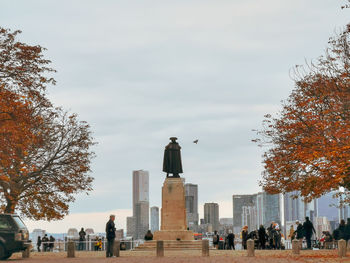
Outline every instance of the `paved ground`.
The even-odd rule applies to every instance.
[[[19,253],[14,254],[7,262],[14,262],[18,263],[22,262],[27,263],[37,262],[42,263],[46,262],[79,263],[111,262],[130,263],[149,263],[153,262],[160,263],[216,263],[233,263],[266,262],[273,263],[316,262],[350,262],[350,253],[348,253],[349,258],[339,259],[336,250],[331,250],[327,251],[323,250],[315,251],[301,251],[300,256],[294,256],[291,251],[256,251],[256,257],[252,258],[246,258],[246,251],[221,251],[211,250],[209,259],[201,257],[201,251],[165,251],[165,258],[159,258],[155,257],[155,252],[136,252],[138,251],[128,252],[122,251],[120,258],[110,258],[106,259],[104,252],[76,252],[76,258],[66,259],[66,253],[61,252],[57,253],[45,252],[47,253],[31,253],[31,257],[28,259],[21,259],[21,254]]]

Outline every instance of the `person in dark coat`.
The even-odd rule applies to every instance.
[[[316,236],[316,232],[312,223],[309,219],[309,217],[305,217],[305,223],[304,221],[303,227],[307,244],[307,248],[310,249],[311,249],[311,239],[313,232],[314,232]]]
[[[86,231],[85,233],[84,228],[81,228],[81,231],[79,233],[79,250],[84,250],[84,248],[86,237]]]
[[[347,218],[347,223],[345,227],[345,239],[347,242],[350,238],[350,218]]]
[[[296,239],[301,240],[302,240],[304,236],[304,232],[303,225],[297,220],[296,222],[297,228],[295,232],[296,236],[295,234]]]
[[[38,236],[37,243],[37,248],[38,252],[41,252],[41,248],[40,250],[42,241],[40,236]]]
[[[265,249],[266,242],[267,236],[266,231],[263,225],[260,225],[260,227],[258,231],[258,235],[260,247],[261,249]]]
[[[50,235],[49,242],[49,251],[53,252],[55,239],[52,235]]]
[[[337,240],[344,239],[345,241],[346,237],[346,227],[345,220],[342,219],[338,228],[339,234],[338,238],[340,238]]]
[[[227,235],[228,249],[230,250],[234,249],[232,250],[235,250],[235,247],[234,242],[235,236],[232,232],[232,230],[229,230],[229,234]]]
[[[146,240],[144,241],[149,241],[153,240],[153,235],[150,230],[148,230],[144,238]]]
[[[115,233],[116,230],[114,220],[115,222],[115,215],[110,215],[110,218],[106,225],[106,232],[107,244],[106,253],[106,257],[113,257],[113,252],[114,240],[116,236]]]
[[[242,237],[242,243],[243,249],[245,249],[246,251],[247,247],[248,233],[248,226],[244,226],[241,233]]]
[[[49,240],[47,235],[46,233],[42,239],[43,246],[43,250],[44,252],[48,251],[48,249],[49,243],[48,245]]]
[[[269,247],[270,249],[274,249],[275,247],[274,238],[276,229],[275,231],[275,229],[274,222],[272,222],[270,226],[271,227],[268,227],[267,231],[268,231]]]

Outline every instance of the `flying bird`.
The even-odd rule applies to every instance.
[[[196,144],[197,144],[199,140],[197,139],[192,142]]]

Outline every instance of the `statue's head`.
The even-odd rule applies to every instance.
[[[170,140],[174,143],[176,143],[177,137],[170,137]]]

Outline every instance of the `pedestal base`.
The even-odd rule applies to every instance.
[[[186,230],[160,230],[162,231],[158,231],[154,232],[153,239],[156,240],[194,240],[194,234],[192,231]]]

